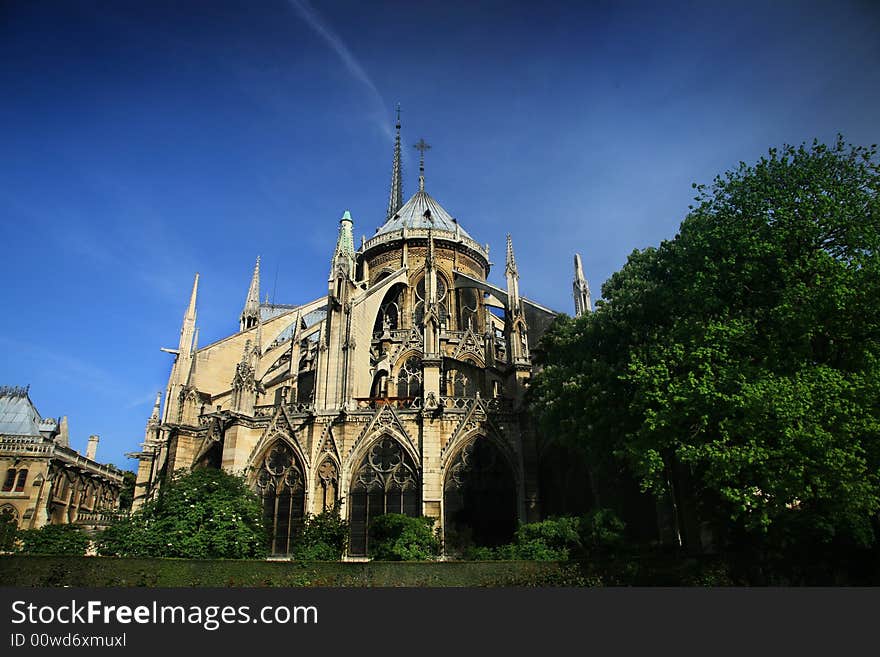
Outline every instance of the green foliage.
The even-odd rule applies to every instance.
[[[90,539],[82,532],[73,525],[66,524],[64,525],[47,525],[39,529],[23,530],[18,532],[19,551],[25,554],[42,555],[73,556],[84,556],[90,543]]]
[[[215,558],[238,559],[265,556],[267,549],[267,534],[264,528],[259,500],[247,487],[243,479],[220,470],[202,469],[187,473],[177,473],[173,479],[161,489],[159,498],[146,504],[141,511],[105,530],[98,541],[98,552],[103,555],[151,557]]]
[[[10,551],[14,548],[17,532],[17,520],[13,511],[8,508],[4,508],[0,510],[0,552],[6,551]]]
[[[311,514],[306,518],[301,536],[297,540],[294,550],[294,558],[303,561],[337,561],[341,559],[347,546],[349,534],[349,523],[341,517],[339,504],[317,515]]]
[[[610,509],[597,509],[582,517],[553,517],[540,522],[519,525],[513,542],[496,548],[482,547],[471,547],[466,555],[469,560],[509,560],[560,561],[587,556],[594,551],[622,545],[624,524]]]
[[[125,471],[123,474],[123,482],[119,497],[119,509],[123,511],[131,510],[136,482],[136,473],[129,471]]]
[[[578,534],[583,548],[587,550],[597,550],[621,547],[624,543],[624,536],[625,524],[611,509],[595,509],[578,519]]]
[[[370,522],[370,556],[377,560],[398,561],[417,561],[434,559],[440,552],[440,542],[433,529],[434,518],[426,517],[412,517],[400,514],[389,513],[377,517]]]
[[[580,576],[581,564],[563,564],[548,562],[492,562],[486,563],[437,561],[395,562],[316,562],[249,560],[210,560],[79,557],[45,557],[16,555],[0,557],[0,580],[5,586],[26,587],[41,586],[108,587],[421,587],[578,586],[597,582],[616,583],[623,581],[607,564],[596,563],[586,579]]]
[[[757,541],[784,550],[804,542],[872,544],[880,504],[880,182],[876,147],[852,147],[839,138],[836,143],[773,149],[753,167],[742,163],[709,186],[697,185],[696,203],[673,239],[630,256],[625,266],[607,281],[595,313],[576,319],[560,318],[547,334],[541,348],[543,370],[533,380],[530,400],[543,430],[582,450],[597,467],[612,460],[625,463],[644,489],[663,497],[677,473],[687,471],[699,513],[718,527],[727,527],[730,546]]]

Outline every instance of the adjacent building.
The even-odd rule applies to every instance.
[[[89,437],[86,456],[70,448],[67,416],[59,418],[42,417],[29,397],[29,387],[1,386],[0,391],[0,474],[2,481],[0,492],[0,512],[10,512],[21,529],[39,528],[45,525],[75,523],[89,525],[103,525],[118,508],[124,473],[112,465],[104,465],[95,460],[99,438],[96,434]]]

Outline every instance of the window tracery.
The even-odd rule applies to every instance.
[[[424,319],[426,311],[426,285],[425,276],[421,276],[415,288],[415,301],[413,313],[415,326],[424,326]],[[436,275],[436,282],[437,288],[436,295],[438,316],[442,319],[447,316],[447,304],[446,300],[448,287],[444,279],[440,275]]]
[[[288,445],[279,441],[269,450],[264,458],[256,479],[256,487],[262,501],[265,522],[271,533],[271,552],[275,554],[287,554],[291,551],[292,545],[302,528],[305,506],[305,490],[303,470],[292,448]]]
[[[409,356],[398,371],[396,376],[397,384],[397,396],[404,398],[420,397],[422,392],[422,383],[423,377],[420,359],[416,356]]]
[[[413,461],[398,441],[387,435],[379,439],[370,449],[362,460],[352,479],[350,511],[351,533],[350,550],[352,554],[362,555],[367,553],[369,528],[371,520],[386,513],[399,513],[417,517],[420,512],[420,493],[419,474]]]
[[[338,482],[338,470],[334,462],[329,459],[325,459],[318,468],[317,505],[320,512],[331,510],[335,505],[337,500]]]

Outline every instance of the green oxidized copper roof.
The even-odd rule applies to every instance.
[[[336,254],[342,254],[349,255],[353,257],[355,253],[352,228],[353,221],[349,211],[347,209],[340,220],[340,226],[338,239],[337,243]]]

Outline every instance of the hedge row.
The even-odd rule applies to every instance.
[[[0,585],[24,587],[69,586],[78,587],[133,586],[164,587],[238,587],[261,586],[299,587],[316,586],[343,587],[441,587],[657,585],[714,585],[731,583],[719,563],[705,560],[682,560],[657,562],[627,561],[599,563],[573,563],[516,561],[468,562],[319,562],[309,563],[281,561],[157,559],[143,559],[92,557],[58,557],[9,555],[0,557]]]

